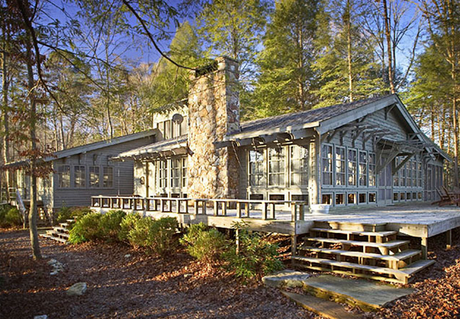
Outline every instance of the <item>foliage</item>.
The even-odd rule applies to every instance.
[[[282,262],[276,257],[278,254],[277,250],[278,246],[266,242],[258,233],[250,233],[247,227],[244,223],[235,223],[234,227],[238,230],[239,243],[239,247],[234,246],[228,251],[224,253],[224,259],[228,262],[227,266],[230,270],[234,271],[236,276],[244,280],[258,277],[258,278],[283,268]]]
[[[106,241],[110,242],[114,242],[118,240],[122,221],[126,215],[125,211],[119,210],[112,210],[101,216],[99,223],[99,227],[101,232],[101,238]]]
[[[195,258],[208,264],[215,262],[221,259],[222,254],[226,251],[228,244],[223,234],[216,229],[207,227],[204,223],[191,225],[188,229],[187,232],[180,240],[181,244],[185,245],[188,253]]]
[[[98,213],[91,213],[84,216],[77,221],[74,226],[70,231],[69,242],[73,244],[77,244],[89,241],[93,241],[101,238],[102,233],[100,226],[100,222],[102,215]]]
[[[6,205],[0,209],[0,227],[7,227],[18,226],[22,225],[23,218],[21,214],[18,209],[9,205]]]
[[[10,225],[5,221],[5,217],[8,212],[15,207],[12,206],[10,205],[4,205],[0,207],[0,227],[7,227]]]
[[[82,217],[88,214],[94,212],[88,207],[62,207],[58,212],[57,217],[56,219],[58,223],[66,222],[69,219],[73,219],[77,220]]]
[[[130,213],[132,214],[127,214],[122,220],[120,224],[120,229],[118,233],[118,240],[122,242],[129,243],[129,238],[128,236],[130,231],[135,228],[135,227],[138,222],[142,217],[138,214],[134,213]]]

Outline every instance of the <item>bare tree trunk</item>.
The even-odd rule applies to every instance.
[[[37,225],[37,188],[36,165],[36,159],[35,155],[32,155],[30,159],[30,172],[31,176],[30,195],[29,227],[30,239],[32,247],[33,257],[35,259],[40,259],[42,258],[39,245]],[[36,134],[36,124],[37,120],[34,82],[33,63],[31,49],[30,36],[26,44],[27,56],[28,89],[29,90],[30,110],[30,134],[32,154],[34,154],[37,149]]]
[[[345,20],[346,18],[347,38],[347,58],[348,72],[349,92],[349,96],[350,102],[353,102],[354,98],[353,94],[354,92],[353,82],[352,57],[352,49],[351,28],[351,7],[350,0],[348,0],[346,6],[346,13]]]
[[[392,43],[390,29],[390,24],[387,4],[387,0],[382,0],[383,8],[383,12],[385,28],[385,34],[387,46],[388,71],[389,81],[390,87],[390,91],[393,95],[395,93],[394,76],[393,62]]]
[[[3,163],[9,163],[9,117],[8,102],[9,82],[8,75],[6,46],[7,40],[7,31],[5,26],[3,23],[2,28],[3,37],[2,42],[2,56],[1,60],[2,64],[2,111],[3,119],[2,117],[4,133],[2,149]],[[10,183],[10,174],[9,170],[5,170],[5,175],[6,198],[9,203],[10,201],[10,194],[9,190],[11,186]]]

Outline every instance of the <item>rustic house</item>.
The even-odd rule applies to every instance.
[[[52,164],[53,174],[48,178],[39,178],[38,185],[38,199],[49,212],[63,207],[82,206],[90,206],[91,196],[100,195],[112,196],[133,194],[133,161],[121,162],[112,162],[111,159],[132,148],[150,144],[156,140],[157,130],[150,130],[143,132],[137,133],[55,152],[52,156],[45,158],[43,162]],[[20,168],[16,172],[16,186],[23,200],[28,200],[30,196],[30,177]],[[23,161],[6,164],[5,167],[19,167],[27,163]]]
[[[449,157],[423,134],[397,95],[390,95],[247,122],[240,122],[239,111],[239,98],[237,90],[238,64],[229,58],[219,58],[209,67],[192,75],[192,83],[187,103],[178,109],[163,113],[157,120],[156,127],[162,136],[156,142],[119,153],[117,160],[134,159],[134,193],[144,197],[232,198],[262,200],[306,201],[310,204],[325,203],[335,208],[359,205],[372,205],[383,206],[401,202],[432,201],[437,199],[436,189],[442,187],[443,163]]]

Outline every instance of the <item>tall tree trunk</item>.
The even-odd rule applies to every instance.
[[[38,213],[37,208],[37,197],[36,156],[37,145],[36,136],[36,124],[37,120],[34,81],[32,52],[31,38],[29,34],[29,38],[26,42],[27,64],[28,84],[30,107],[30,134],[32,155],[30,159],[30,175],[31,173],[30,198],[29,225],[30,240],[32,247],[33,259],[42,259],[39,245],[37,225],[37,217]]]
[[[389,15],[388,11],[387,0],[382,0],[383,8],[383,13],[385,29],[385,34],[387,47],[388,71],[390,90],[390,91],[393,95],[395,92],[394,78],[393,59],[392,42],[391,37]]]
[[[353,76],[352,61],[352,49],[351,28],[351,7],[350,0],[348,0],[346,6],[345,22],[347,30],[347,60],[348,72],[349,92],[349,96],[350,102],[353,102],[354,98]]]
[[[3,118],[2,118],[4,133],[3,138],[2,153],[3,163],[8,163],[10,159],[9,156],[9,114],[8,101],[9,85],[7,61],[7,36],[7,32],[5,24],[2,24],[2,31],[3,35],[2,44],[2,56],[1,60],[2,64],[2,112]],[[6,196],[7,201],[10,202],[10,194],[9,190],[11,186],[10,183],[10,171],[5,169],[4,176],[5,178]]]

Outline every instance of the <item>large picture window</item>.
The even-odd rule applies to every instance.
[[[160,160],[157,162],[158,172],[158,184],[160,188],[166,188],[167,186],[168,164],[167,166],[167,160]]]
[[[181,159],[182,165],[181,169],[182,171],[181,179],[182,181],[182,187],[185,188],[187,187],[187,158],[185,157]]]
[[[176,187],[176,188],[180,186],[180,159],[171,159],[171,187]]]
[[[284,148],[281,147],[277,148],[268,148],[269,164],[269,186],[284,186],[285,182],[284,176],[285,160],[285,155]]]
[[[333,163],[333,159],[332,146],[330,145],[323,145],[322,148],[322,171],[323,185],[332,185]]]
[[[308,152],[306,148],[294,145],[290,147],[290,153],[291,159],[290,168],[291,176],[290,180],[291,185],[302,186],[308,185],[308,179],[307,175],[308,169]]]
[[[100,168],[97,166],[90,166],[89,169],[89,187],[96,188],[100,187]]]
[[[58,177],[58,187],[61,188],[69,188],[70,186],[70,165],[59,165],[57,169]]]
[[[113,167],[109,166],[105,166],[104,168],[103,166],[103,187],[106,188],[112,188],[113,186]]]
[[[343,147],[338,147],[338,145],[335,149],[335,159],[336,179],[336,185],[339,186],[345,186],[346,184],[346,165],[345,163],[346,161],[345,156],[346,158],[345,148]]]
[[[373,187],[376,186],[376,155],[373,153],[369,153],[369,164],[368,168],[369,176],[369,186]]]
[[[349,149],[348,152],[348,185],[351,186],[356,186],[357,178],[357,151],[354,149]]]
[[[249,153],[249,180],[250,186],[263,186],[265,182],[264,173],[264,159],[263,150],[251,150]]]
[[[82,188],[86,187],[86,167],[81,165],[76,165],[78,166],[74,166],[74,186],[77,188]]]

